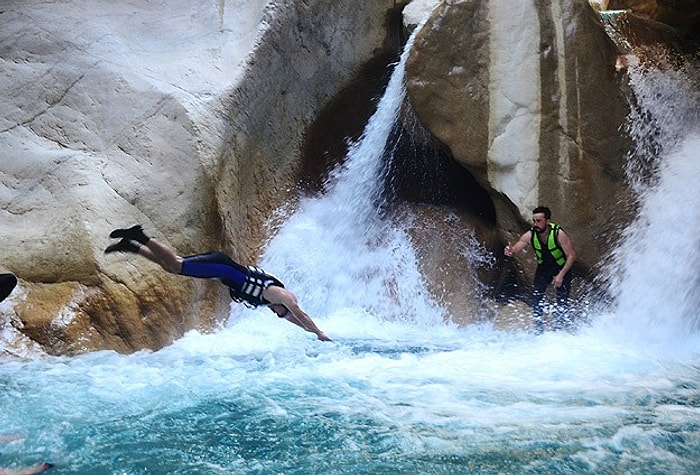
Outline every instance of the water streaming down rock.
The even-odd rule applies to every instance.
[[[697,192],[697,184],[700,180],[698,161],[700,157],[700,73],[695,59],[669,56],[641,62],[633,59],[626,74],[636,100],[627,125],[636,145],[630,153],[626,174],[639,202],[638,217],[625,231],[602,275],[608,286],[608,294],[614,296],[613,303],[621,337],[657,343],[663,347],[672,347],[697,331],[700,320],[700,282],[697,271],[700,266],[700,239],[696,231],[700,228],[700,196]],[[626,49],[632,49],[625,37],[617,30],[614,18],[608,15],[606,25],[612,37]]]
[[[297,291],[312,314],[325,315],[339,309],[350,309],[356,313],[368,312],[390,320],[394,319],[414,321],[418,318],[428,324],[440,323],[443,319],[442,310],[427,292],[407,233],[393,222],[381,216],[385,161],[391,159],[391,145],[388,141],[405,97],[404,64],[412,42],[410,38],[383,94],[360,139],[351,146],[344,163],[331,173],[323,196],[303,199],[298,209],[284,224],[267,246],[262,262],[263,267],[285,276],[285,282]]]

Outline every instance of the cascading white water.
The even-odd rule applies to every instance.
[[[284,224],[268,245],[261,263],[263,267],[281,276],[313,315],[325,315],[341,310],[357,315],[367,312],[385,319],[421,321],[427,324],[442,322],[442,311],[427,293],[409,238],[404,230],[381,218],[378,209],[382,196],[384,157],[388,139],[395,124],[405,96],[403,67],[413,39],[409,40],[377,107],[359,140],[351,146],[344,164],[333,172],[326,185],[324,196],[302,199],[298,209]]]
[[[637,98],[637,106],[630,121],[630,129],[637,145],[628,169],[629,179],[638,194],[640,205],[639,217],[626,229],[605,273],[609,284],[609,294],[615,296],[615,320],[622,338],[633,338],[642,344],[654,342],[662,346],[673,347],[697,332],[700,319],[700,277],[697,271],[700,266],[700,196],[697,192],[700,174],[700,99],[696,87],[682,70],[663,70],[648,66],[632,68],[629,72],[630,81]]]
[[[640,215],[633,225],[625,232],[623,241],[617,251],[611,290],[616,296],[616,317],[628,335],[657,340],[664,337],[667,344],[676,344],[678,339],[697,331],[700,314],[700,277],[697,271],[700,267],[700,236],[697,232],[700,227],[700,200],[697,189],[700,178],[700,136],[686,138],[679,148],[665,155],[659,167],[658,182],[644,194]]]

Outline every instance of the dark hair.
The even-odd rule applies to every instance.
[[[546,220],[550,220],[551,218],[551,211],[548,207],[542,206],[538,206],[533,210],[532,215],[540,213],[544,214],[544,216]]]

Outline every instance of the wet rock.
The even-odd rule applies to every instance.
[[[580,257],[578,271],[585,274],[599,261],[618,222],[624,220],[617,203],[627,196],[623,170],[630,141],[622,129],[629,110],[622,77],[615,68],[617,50],[605,32],[599,16],[585,0],[570,2],[557,1],[538,4],[534,10],[530,5],[479,1],[458,1],[441,3],[418,35],[407,65],[407,85],[411,104],[423,125],[449,149],[454,159],[467,168],[491,197],[495,207],[502,240],[512,242],[526,229],[534,207],[543,204],[552,207],[555,221],[564,226],[574,242]],[[523,259],[522,266],[531,268]]]
[[[608,0],[607,7],[603,10],[628,10],[639,17],[651,20],[671,26],[683,33],[700,40],[700,3],[696,0]]]
[[[0,12],[0,59],[2,63],[0,117],[0,270],[17,274],[22,289],[4,322],[45,346],[50,353],[71,353],[100,349],[124,351],[161,348],[190,329],[209,331],[228,316],[228,291],[218,284],[174,277],[135,256],[103,255],[112,228],[141,223],[150,234],[165,241],[184,255],[220,248],[243,262],[254,260],[269,231],[265,225],[276,206],[292,198],[304,130],[318,111],[385,44],[387,12],[396,6],[394,1],[383,0],[359,9],[354,1],[251,1],[132,3],[97,1],[40,2],[4,5]]]

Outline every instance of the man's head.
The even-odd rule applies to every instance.
[[[542,232],[546,229],[549,224],[551,217],[551,211],[548,207],[542,206],[537,206],[533,211],[533,229],[537,232]]]

